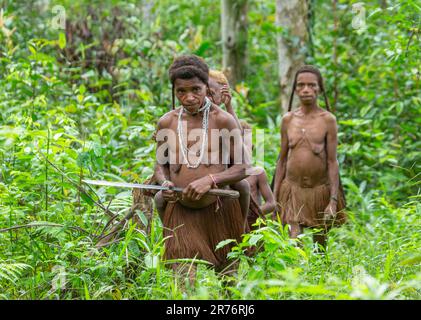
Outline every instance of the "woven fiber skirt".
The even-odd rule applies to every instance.
[[[187,208],[178,202],[174,203],[168,203],[162,220],[164,227],[164,237],[169,237],[165,242],[165,259],[195,258],[205,260],[213,264],[217,269],[225,266],[227,262],[226,256],[234,244],[227,245],[222,248],[215,250],[218,243],[227,239],[233,239],[240,241],[246,224],[245,217],[242,216],[241,209],[238,199],[232,200],[221,196],[218,211],[216,202],[204,208],[198,209]]]
[[[342,186],[339,187],[338,193],[337,214],[335,219],[324,222],[324,211],[330,201],[330,188],[328,184],[324,184],[311,188],[304,188],[286,179],[284,179],[281,185],[278,195],[275,195],[278,203],[277,211],[281,214],[281,219],[284,224],[299,224],[306,227],[322,227],[328,229],[334,226],[339,226],[346,222],[345,203],[345,199]]]

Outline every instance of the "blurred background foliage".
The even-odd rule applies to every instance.
[[[205,58],[211,68],[221,69],[222,52],[219,3],[207,0],[191,1],[83,1],[12,1],[2,0],[0,16],[0,173],[0,298],[59,298],[63,299],[122,298],[362,298],[419,298],[420,233],[419,177],[420,161],[420,7],[418,1],[364,1],[365,27],[358,29],[352,27],[355,16],[351,6],[358,1],[311,1],[311,39],[306,62],[317,65],[321,69],[339,127],[338,159],[349,206],[350,221],[345,227],[333,231],[326,257],[315,256],[311,251],[310,234],[305,234],[303,250],[293,246],[280,225],[272,222],[245,238],[233,254],[242,261],[237,284],[225,290],[214,274],[204,267],[198,275],[198,286],[185,293],[160,261],[163,249],[160,220],[154,219],[150,237],[130,225],[120,242],[100,250],[94,247],[95,238],[105,223],[104,213],[84,194],[57,171],[78,182],[85,177],[134,182],[142,181],[152,173],[154,146],[152,137],[157,119],[170,109],[171,95],[167,71],[174,57],[186,53],[194,53]],[[275,1],[255,0],[248,4],[248,64],[244,81],[233,87],[234,105],[239,116],[265,132],[264,165],[271,178],[279,150],[280,107],[276,39],[282,31],[275,26]],[[117,214],[124,215],[131,205],[131,192],[110,188],[99,188],[97,197]],[[242,246],[249,243],[265,247],[254,259],[242,255]],[[56,26],[61,9],[66,9],[66,30]],[[66,286],[51,286],[63,273]]]

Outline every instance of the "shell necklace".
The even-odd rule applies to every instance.
[[[192,114],[182,106],[178,116],[177,132],[178,134],[180,147],[182,152],[183,158],[186,160],[188,168],[197,168],[200,164],[203,158],[205,152],[204,151],[207,144],[208,138],[208,132],[209,114],[211,105],[211,101],[205,96],[205,102],[204,106],[199,109],[195,114],[203,110],[202,131],[202,142],[199,155],[198,154],[198,159],[195,164],[191,164],[188,158],[188,154],[190,151],[187,145],[187,139],[185,139],[183,129],[182,120],[182,116],[185,111]],[[186,144],[183,143],[186,142]]]

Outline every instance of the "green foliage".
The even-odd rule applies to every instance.
[[[141,182],[152,173],[153,137],[156,121],[171,107],[171,90],[166,72],[175,55],[192,52],[205,57],[212,68],[221,68],[220,13],[215,1],[65,1],[44,2],[9,1],[2,7],[0,38],[0,290],[2,299],[363,299],[420,299],[420,230],[419,179],[420,119],[419,76],[420,47],[419,39],[420,9],[416,1],[387,1],[388,8],[379,7],[379,1],[365,1],[365,28],[357,30],[352,27],[354,1],[339,1],[334,13],[331,1],[318,1],[314,7],[313,46],[307,62],[320,66],[339,126],[338,157],[350,218],[346,226],[331,231],[327,250],[322,254],[315,252],[309,230],[298,240],[289,239],[285,228],[276,221],[262,221],[259,229],[246,235],[229,255],[241,263],[235,279],[218,277],[206,264],[199,261],[196,286],[191,287],[166,267],[177,261],[163,262],[162,224],[157,217],[152,220],[149,237],[130,222],[117,242],[99,249],[95,245],[107,220],[94,201],[102,203],[121,218],[126,214],[132,200],[131,194],[115,188],[97,188],[84,195],[76,186],[83,177]],[[265,133],[264,165],[271,178],[279,150],[280,121],[277,72],[276,36],[281,32],[275,25],[275,1],[259,0],[250,2],[247,77],[235,88],[233,104],[240,117]],[[54,4],[66,8],[69,30],[54,29],[51,24]],[[247,255],[250,246],[258,249],[255,256]],[[145,213],[138,212],[140,219],[146,224]],[[190,267],[193,261],[181,261]]]
[[[0,264],[0,280],[7,280],[15,284],[16,282],[20,277],[20,276],[25,269],[30,268],[30,266],[22,263],[7,263],[3,262],[1,263]]]

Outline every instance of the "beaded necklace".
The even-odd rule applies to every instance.
[[[197,168],[200,164],[203,158],[205,152],[204,151],[207,144],[208,138],[208,134],[209,114],[211,105],[211,101],[205,96],[205,103],[203,107],[199,108],[197,112],[192,113],[187,110],[182,106],[181,107],[178,117],[177,131],[179,139],[179,142],[183,157],[186,160],[188,168]],[[188,158],[188,154],[190,151],[187,145],[187,139],[185,139],[183,129],[182,120],[182,116],[184,112],[194,115],[203,110],[202,131],[202,142],[199,155],[198,154],[198,159],[195,164],[191,164]],[[186,144],[183,143],[186,141]]]

